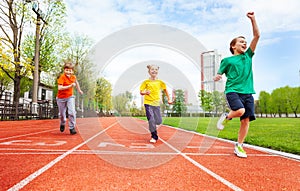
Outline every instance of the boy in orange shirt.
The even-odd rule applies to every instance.
[[[76,124],[76,118],[75,101],[75,97],[73,94],[73,87],[76,87],[77,91],[81,94],[84,94],[81,90],[78,82],[75,75],[73,75],[73,69],[74,67],[72,63],[68,62],[67,61],[64,65],[64,73],[59,76],[58,81],[58,90],[57,97],[56,99],[59,111],[60,126],[60,130],[62,133],[65,129],[66,119],[66,112],[68,108],[69,129],[71,135],[76,134],[75,126]]]

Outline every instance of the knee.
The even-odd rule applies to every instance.
[[[249,127],[249,118],[244,118],[246,119],[243,119],[239,122],[241,122],[241,127]]]
[[[242,108],[236,111],[236,115],[240,117],[244,115],[245,111],[245,108]]]
[[[162,120],[157,120],[156,123],[156,125],[158,125],[162,124]]]
[[[151,118],[148,118],[148,122],[151,123],[155,123],[155,119],[153,117],[149,117]]]
[[[68,112],[68,116],[75,116],[76,115],[76,111],[72,110],[69,110]]]

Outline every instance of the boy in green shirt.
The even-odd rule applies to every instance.
[[[248,12],[247,16],[251,21],[253,33],[253,38],[250,44],[249,48],[247,48],[247,43],[243,35],[233,39],[230,44],[230,50],[233,56],[225,58],[221,61],[220,67],[217,74],[214,78],[214,81],[218,81],[222,78],[222,74],[225,74],[227,78],[225,89],[226,98],[230,111],[228,114],[222,114],[218,122],[217,126],[219,130],[222,130],[227,123],[233,118],[240,117],[240,123],[241,121],[240,129],[238,135],[238,140],[235,146],[234,153],[239,157],[247,158],[246,152],[244,150],[242,145],[247,135],[249,127],[250,121],[255,120],[254,107],[254,99],[252,94],[255,94],[253,83],[252,62],[252,58],[254,54],[255,49],[260,36],[259,30],[255,19],[254,12]]]

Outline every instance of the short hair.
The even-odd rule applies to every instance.
[[[158,70],[159,68],[159,66],[153,64],[151,65],[147,65],[147,67],[149,70],[153,67],[157,67]]]
[[[230,42],[230,51],[233,55],[234,53],[234,52],[232,48],[232,45],[233,47],[236,43],[238,38],[242,38],[245,39],[245,37],[243,36],[239,36],[235,38]]]
[[[67,69],[73,69],[74,67],[75,66],[71,63],[73,62],[67,61],[65,62],[64,63],[64,67],[62,68]]]

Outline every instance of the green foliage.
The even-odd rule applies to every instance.
[[[106,111],[106,112],[111,110],[112,108],[112,100],[111,96],[112,92],[112,87],[109,81],[108,82],[105,78],[101,77],[96,81],[95,94],[94,98],[96,103],[98,104],[98,108],[96,109],[100,110],[100,112]]]
[[[259,103],[258,101],[259,107],[259,111],[262,113],[268,114],[270,111],[268,106],[270,105],[270,94],[264,91],[261,91],[259,95]]]
[[[214,111],[216,113],[221,113],[227,110],[227,106],[224,93],[216,91],[210,92],[208,92],[204,90],[200,90],[199,94],[198,92],[198,97],[200,98],[201,102],[201,106],[203,110],[210,113]]]
[[[115,111],[120,115],[129,115],[130,113],[130,102],[131,102],[133,97],[131,93],[127,91],[125,93],[121,93],[116,96],[113,97],[113,106]]]
[[[185,98],[185,91],[180,89],[176,90],[175,91],[175,99],[173,104],[172,111],[174,113],[181,114],[179,115],[186,113],[187,109]]]
[[[291,87],[288,86],[279,88],[273,90],[271,94],[268,93],[264,91],[260,92],[258,104],[258,109],[262,116],[263,112],[267,117],[267,114],[272,114],[270,115],[275,116],[277,115],[281,118],[283,114],[287,116],[290,114],[294,114],[295,117],[299,117],[296,115],[299,114],[300,110],[300,87]]]

